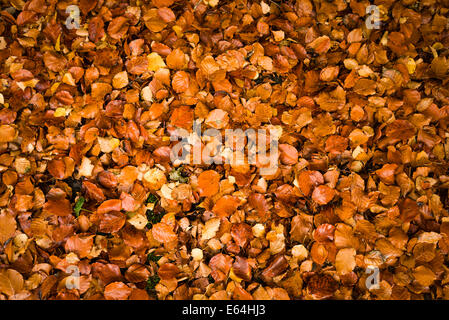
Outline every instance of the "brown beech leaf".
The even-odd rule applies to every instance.
[[[320,244],[322,243],[315,242],[312,246],[310,253],[312,259],[316,264],[320,265],[324,264],[329,254],[325,246],[326,245]]]
[[[250,265],[249,264],[247,259],[243,257],[237,256],[232,266],[233,273],[238,277],[246,281],[250,281],[252,277],[252,269]]]
[[[172,10],[170,8],[164,7],[160,7],[158,10],[158,14],[161,18],[163,20],[168,23],[171,22],[175,21],[176,17]]]
[[[108,212],[102,214],[101,216],[101,220],[99,226],[99,230],[102,232],[107,233],[111,233],[118,232],[124,225],[126,221],[126,216],[122,213],[118,211],[106,211]]]
[[[153,224],[152,233],[153,237],[158,241],[164,243],[166,243],[177,240],[177,236],[175,232],[173,231],[171,226],[170,226],[165,223],[161,222],[154,225]]]
[[[267,218],[269,212],[269,208],[267,200],[263,194],[258,193],[254,193],[249,196],[248,201],[249,205],[255,209],[256,209],[258,216],[264,220]]]
[[[132,291],[132,289],[122,282],[114,282],[107,285],[104,290],[104,296],[106,300],[127,300]]]
[[[0,242],[2,245],[14,235],[17,226],[16,221],[13,216],[8,213],[7,211],[4,211],[0,213],[0,226],[1,224],[0,233]]]
[[[339,86],[336,89],[330,92],[323,92],[319,94],[317,98],[315,98],[316,103],[320,106],[320,108],[326,111],[330,112],[335,111],[341,108],[345,105],[346,99],[346,94],[344,90],[344,89]]]
[[[436,276],[434,272],[430,269],[424,266],[417,266],[413,271],[413,276],[417,282],[421,284],[422,286],[426,287],[430,285],[436,280]]]
[[[208,171],[203,171],[198,177],[198,189],[201,197],[202,196],[209,197],[215,195],[219,190],[219,186],[220,176],[216,171],[210,170],[206,170]]]
[[[334,153],[341,153],[348,148],[348,140],[347,138],[336,135],[332,135],[327,138],[326,143],[325,149],[327,152]]]
[[[84,14],[86,14],[95,8],[98,2],[97,0],[92,0],[94,1],[88,0],[80,0],[80,4],[79,2],[81,12]]]
[[[311,239],[312,235],[313,221],[313,216],[302,213],[297,215],[292,218],[290,233],[291,239],[302,243],[306,241],[307,239]]]
[[[150,276],[150,272],[146,266],[142,264],[138,263],[133,263],[127,270],[125,274],[125,278],[130,282],[137,283],[146,281],[149,277]]]
[[[249,242],[253,237],[251,226],[245,223],[236,223],[238,224],[233,224],[231,228],[231,235],[236,244],[243,248],[245,248]]]
[[[9,269],[5,270],[0,271],[0,292],[9,296],[13,296],[16,293],[20,292],[22,289],[24,284],[24,280],[22,274],[17,271],[13,269]]]
[[[188,90],[190,85],[190,81],[189,74],[184,71],[178,71],[173,75],[172,82],[172,86],[174,91],[178,93],[182,93]]]
[[[103,192],[99,187],[92,183],[88,181],[83,181],[83,188],[85,188],[87,197],[94,200],[98,202],[101,202],[105,200],[105,197]]]
[[[90,253],[93,245],[93,240],[94,236],[93,235],[85,237],[82,237],[78,235],[77,235],[70,237],[66,242],[64,247],[67,252],[74,252],[77,254],[79,258],[83,258],[87,257]]]
[[[161,279],[166,280],[175,278],[180,271],[179,269],[175,264],[171,263],[165,263],[159,267],[158,274]]]
[[[219,271],[227,275],[231,269],[233,261],[233,259],[228,255],[220,253],[212,257],[209,262],[209,266],[212,270],[213,271]]]
[[[319,54],[327,52],[330,48],[330,40],[328,36],[322,36],[315,39],[315,40],[308,44],[308,48],[309,47],[314,50],[317,54]]]
[[[234,213],[235,211],[238,207],[240,203],[240,202],[237,198],[233,196],[225,195],[216,202],[212,209],[212,211],[218,215],[220,217],[227,217]]]
[[[288,263],[284,255],[277,255],[264,270],[262,273],[262,275],[267,282],[273,281],[272,280],[272,278],[277,276],[284,272],[287,268],[288,267]]]
[[[1,134],[0,138],[0,142],[3,143],[8,142],[12,142],[14,139],[16,135],[16,131],[12,126],[6,125],[1,125],[0,128],[0,134]]]
[[[44,210],[48,212],[49,214],[53,214],[59,216],[67,216],[71,214],[72,214],[72,208],[69,200],[67,199],[59,199],[57,200],[51,200],[47,201],[44,205]]]
[[[213,109],[208,115],[205,121],[206,124],[211,127],[217,129],[221,129],[227,127],[229,119],[228,114],[227,112],[221,109]]]
[[[338,285],[337,281],[331,276],[327,274],[318,274],[316,273],[308,279],[307,286],[307,293],[314,299],[320,300],[330,298],[334,293]]]
[[[332,225],[327,223],[325,223],[320,225],[314,230],[313,237],[315,241],[322,242],[329,241],[333,241],[334,237],[335,226]]]
[[[120,211],[122,208],[122,200],[118,199],[111,199],[105,201],[97,208],[97,212],[98,214],[102,214],[107,213],[111,211]]]
[[[171,69],[184,69],[187,63],[186,55],[185,54],[181,49],[177,48],[169,53],[166,59],[167,66]],[[163,10],[162,13],[164,16],[165,12],[166,11],[162,8],[157,11]],[[168,9],[169,8],[164,8],[166,9]]]
[[[355,258],[356,254],[356,250],[353,248],[345,248],[339,250],[336,256],[335,266],[336,266],[337,273],[341,275],[346,274],[352,272],[356,265],[356,260]]]
[[[175,109],[172,114],[170,120],[171,124],[177,127],[180,127],[186,129],[190,129],[193,123],[193,110],[188,106],[182,106],[180,107]]]
[[[419,213],[419,209],[418,204],[413,200],[408,198],[404,200],[403,200],[400,205],[401,219],[405,222],[409,222],[413,220]]]
[[[334,189],[331,188],[326,185],[321,185],[317,187],[313,191],[312,195],[312,199],[317,203],[321,205],[325,205],[331,201],[334,197],[336,193]]]
[[[98,180],[99,182],[103,187],[111,189],[117,186],[117,177],[112,173],[108,171],[102,171],[98,176]]]
[[[386,130],[385,132],[386,136],[391,137],[397,139],[405,140],[410,138],[414,135],[416,130],[415,128],[409,121],[405,120],[396,120],[386,126]]]
[[[148,63],[148,59],[144,56],[138,56],[136,57],[132,57],[128,60],[127,60],[125,64],[128,72],[133,75],[140,75],[147,71],[149,62]]]
[[[298,152],[296,148],[290,145],[286,144],[280,144],[279,147],[281,155],[280,156],[280,162],[286,165],[293,165],[297,163],[298,161]]]
[[[17,17],[17,25],[20,26],[33,22],[37,18],[36,16],[36,12],[30,11],[21,11]]]
[[[395,173],[397,167],[399,167],[395,164],[385,164],[382,168],[376,171],[376,173],[382,181],[386,184],[394,184],[395,180]]]
[[[110,263],[106,264],[96,262],[92,264],[92,273],[94,276],[99,278],[106,285],[113,282],[117,281],[121,281],[122,277],[119,266]]]
[[[309,196],[312,192],[315,187],[319,185],[324,183],[324,179],[322,174],[318,171],[314,171],[304,170],[306,171],[301,171],[297,179],[299,188],[301,191],[305,196]]]
[[[53,52],[46,52],[44,55],[44,62],[46,67],[50,70],[54,72],[58,72],[63,71],[67,63],[67,59],[65,57]]]
[[[64,161],[60,160],[51,160],[48,164],[48,170],[52,176],[56,178],[57,179],[63,179],[65,175],[65,166]]]
[[[114,18],[109,24],[107,31],[110,37],[116,40],[118,40],[125,36],[128,30],[129,25],[128,21],[129,20],[122,16],[121,16]]]

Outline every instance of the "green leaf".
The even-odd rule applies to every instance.
[[[80,212],[82,209],[82,207],[85,201],[85,198],[83,197],[79,197],[75,205],[74,210],[76,217],[78,217]]]
[[[147,203],[156,203],[158,199],[154,194],[151,194],[148,196]]]
[[[153,261],[155,262],[159,261],[162,256],[157,256],[153,253],[149,253],[147,257],[148,262],[149,261]]]
[[[147,210],[146,213],[148,221],[147,227],[150,229],[151,229],[153,224],[159,223],[161,220],[163,215],[162,214],[158,214],[153,211],[154,210]]]
[[[148,290],[154,290],[156,285],[159,283],[160,279],[161,278],[157,275],[155,275],[150,277],[149,277],[147,281],[146,288]]]

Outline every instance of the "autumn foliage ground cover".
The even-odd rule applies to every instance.
[[[449,299],[449,264],[448,162],[449,154],[449,0],[393,1],[258,0],[124,1],[100,0],[16,0],[2,1],[0,27],[0,299]],[[279,134],[279,153],[274,174],[261,174],[262,164],[172,163],[169,154],[175,143],[170,137],[177,127],[191,131],[194,120],[220,131],[236,128],[272,129]],[[240,136],[246,149],[238,149],[233,140],[224,145],[217,156],[242,154],[251,146],[251,137]],[[380,29],[367,28],[366,7],[373,3],[379,9]],[[65,9],[72,4],[79,8],[79,27],[69,28],[66,22],[75,20]],[[194,141],[202,148],[218,142],[201,138]],[[376,285],[367,287],[369,275],[378,275]]]

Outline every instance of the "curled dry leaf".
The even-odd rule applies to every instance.
[[[286,259],[283,255],[278,255],[277,257],[273,259],[270,264],[266,267],[262,273],[262,275],[269,283],[272,279],[272,278],[277,276],[284,272],[287,268],[288,267],[288,263]]]

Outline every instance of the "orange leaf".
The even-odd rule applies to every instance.
[[[88,256],[92,248],[94,235],[89,236],[85,237],[81,237],[80,235],[76,235],[69,237],[66,242],[64,247],[67,253],[68,252],[75,252],[78,256],[80,258],[84,258]]]
[[[188,89],[190,85],[190,81],[189,74],[183,71],[179,71],[174,74],[172,81],[172,86],[174,91],[178,93],[182,93],[188,90]]]
[[[331,188],[326,185],[321,185],[317,187],[313,191],[312,195],[312,199],[316,202],[321,205],[324,205],[328,203],[334,198],[335,194],[335,190]]]
[[[305,196],[309,196],[311,193],[314,187],[320,184],[324,184],[324,179],[323,175],[319,172],[318,171],[314,171],[304,170],[306,171],[301,171],[297,178],[299,188],[304,195]]]
[[[71,214],[72,210],[70,202],[68,199],[60,199],[56,200],[50,200],[44,204],[44,208],[48,213],[53,214],[59,216],[67,216]]]
[[[296,148],[288,144],[281,144],[279,145],[280,155],[280,160],[282,164],[289,165],[293,165],[297,163],[298,161],[298,152]]]
[[[152,232],[153,238],[158,241],[162,243],[166,243],[177,240],[177,236],[176,234],[168,224],[162,222],[154,225],[153,224]]]
[[[180,107],[175,109],[172,114],[170,119],[171,125],[187,129],[191,128],[193,124],[193,110],[188,106],[182,106]]]
[[[83,181],[83,187],[85,188],[86,192],[86,194],[89,198],[99,202],[105,200],[105,197],[102,190],[99,187],[92,183],[88,181]]]
[[[123,227],[126,221],[126,215],[118,211],[107,211],[109,212],[102,214],[101,219],[99,227],[100,232],[110,233],[117,232]]]
[[[3,211],[0,215],[0,244],[4,245],[3,244],[14,235],[17,226],[14,217],[5,211]]]
[[[171,263],[165,263],[159,267],[158,274],[159,275],[161,279],[166,280],[172,279],[176,277],[176,276],[180,271],[178,267],[175,264]]]
[[[200,195],[200,196],[209,197],[215,195],[219,190],[219,186],[220,176],[216,171],[212,170],[206,170],[208,171],[204,171],[199,175],[198,180],[198,188]]]
[[[235,211],[238,207],[240,203],[240,202],[237,198],[233,196],[225,195],[216,202],[212,209],[213,212],[215,213],[220,217],[227,217],[234,213]]]
[[[231,235],[236,244],[243,248],[246,247],[250,240],[254,237],[253,235],[251,226],[245,223],[236,223],[238,224],[233,224],[231,228]]]
[[[122,200],[118,199],[112,199],[104,201],[97,209],[97,213],[99,214],[103,214],[112,211],[120,211],[122,208]]]
[[[127,300],[132,291],[132,289],[122,282],[113,282],[105,287],[104,294],[106,300]]]

